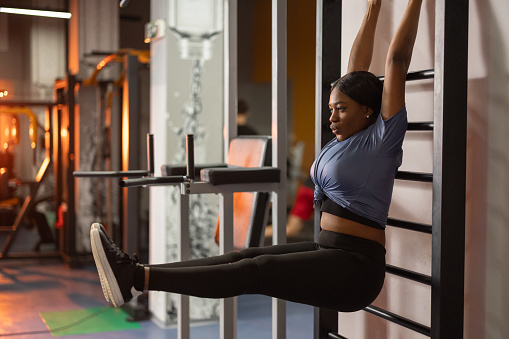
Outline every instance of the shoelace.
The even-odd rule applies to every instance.
[[[137,264],[139,263],[139,259],[138,254],[134,253],[132,258],[127,254],[120,249],[117,245],[113,243],[109,243],[110,250],[114,252],[115,256],[117,259],[117,263],[124,262],[128,262],[132,264]]]

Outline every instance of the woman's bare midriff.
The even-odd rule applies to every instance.
[[[322,212],[321,221],[321,227],[322,229],[338,233],[350,235],[375,241],[385,246],[385,231],[371,227],[346,219],[324,212]]]

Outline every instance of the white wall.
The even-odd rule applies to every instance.
[[[506,282],[509,277],[509,267],[504,260],[509,254],[509,209],[505,206],[509,200],[509,182],[507,178],[509,167],[509,153],[505,146],[509,141],[509,81],[507,60],[509,41],[509,24],[506,17],[509,12],[509,3],[504,0],[472,0],[470,4],[467,168],[465,296],[465,338],[506,338],[509,334],[509,325],[506,319],[509,311],[509,288]],[[430,288],[388,275],[384,289],[375,304],[424,324],[430,325]],[[388,228],[387,257],[388,263],[408,268],[427,274],[431,273],[431,240],[429,236]],[[396,182],[390,216],[431,224],[431,208],[432,190],[430,185]],[[425,337],[363,312],[340,314],[340,333],[350,338],[421,338]],[[378,28],[372,71],[377,74],[383,74],[383,63],[391,36],[401,17],[406,4],[405,0],[384,1]],[[434,0],[424,1],[416,45],[410,70],[433,68],[434,30]],[[432,171],[432,137],[430,132],[409,132],[405,140],[402,170]],[[407,105],[409,113],[409,121],[432,120],[433,105],[432,82],[419,82],[408,85]],[[365,11],[365,3],[345,1],[343,21],[343,63],[347,61],[348,53]]]
[[[506,17],[509,12],[509,3],[504,0],[476,0],[471,2],[470,76],[469,101],[469,116],[467,209],[467,240],[466,325],[469,338],[503,338],[509,336],[509,325],[507,321],[507,315],[509,311],[509,289],[506,282],[509,277],[509,267],[504,260],[509,254],[507,244],[509,240],[509,211],[506,205],[509,200],[509,181],[507,177],[509,162],[509,153],[505,147],[509,140],[508,132],[509,124],[509,67],[507,63],[509,53],[509,24]]]

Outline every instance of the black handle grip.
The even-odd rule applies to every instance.
[[[194,180],[195,176],[195,171],[194,166],[195,168],[194,159],[194,137],[191,133],[186,136],[186,156],[187,172],[187,176],[190,180]]]
[[[144,186],[157,185],[174,184],[186,182],[187,178],[184,176],[171,176],[167,177],[152,177],[148,178],[130,179],[121,180],[119,183],[121,187],[135,187]]]

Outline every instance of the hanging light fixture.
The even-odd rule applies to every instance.
[[[222,1],[218,0],[170,0],[169,6],[170,10],[169,27],[177,36],[179,40],[180,55],[182,59],[199,60],[209,60],[212,55],[212,41],[214,37],[222,31],[223,19]]]
[[[68,12],[50,11],[44,10],[24,9],[18,8],[0,7],[0,13],[18,14],[23,15],[37,16],[55,18],[70,19],[72,15]]]

